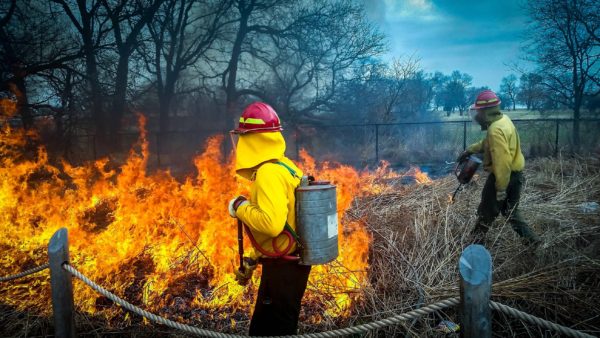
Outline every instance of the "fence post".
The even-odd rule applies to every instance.
[[[560,123],[558,119],[556,119],[556,123],[555,146],[555,150],[554,155],[555,157],[558,155],[559,133],[559,123]]]
[[[492,265],[490,253],[483,246],[474,244],[467,247],[463,252],[459,260],[460,282],[460,297],[461,331],[464,338],[487,338],[491,337],[491,315],[490,302],[492,271]]]
[[[55,336],[61,338],[72,338],[76,337],[74,321],[74,308],[72,282],[72,275],[62,268],[62,264],[69,261],[68,236],[67,228],[61,228],[51,237],[48,247],[48,252],[51,282],[52,302],[55,330]]]
[[[467,144],[466,146],[467,130],[467,122],[465,121],[463,121],[463,151],[466,150]]]
[[[379,125],[377,124],[375,124],[375,147],[376,163],[374,164],[378,165],[379,163],[379,141],[378,143],[379,135]]]

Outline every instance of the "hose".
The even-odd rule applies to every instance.
[[[291,248],[294,242],[293,236],[289,232],[284,230],[282,233],[288,237],[288,245],[284,250],[280,251],[276,244],[277,237],[272,239],[272,243],[275,253],[271,253],[262,248],[255,239],[247,225],[244,225],[249,238],[254,248],[255,248],[262,254],[268,257],[275,258],[281,258],[287,260],[299,260],[299,257],[295,256],[285,255]]]

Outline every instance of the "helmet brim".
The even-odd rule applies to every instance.
[[[471,105],[470,109],[472,110],[476,110],[493,107],[498,106],[502,103],[501,102],[499,99],[498,101],[488,104],[479,105],[475,104]]]
[[[239,127],[235,129],[230,131],[230,133],[235,134],[259,133],[272,132],[279,132],[283,131],[283,128],[279,127],[275,127],[275,128],[271,127],[259,128],[239,128]]]

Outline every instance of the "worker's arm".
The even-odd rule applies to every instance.
[[[271,237],[277,237],[283,230],[287,219],[288,209],[287,186],[284,175],[289,173],[282,171],[279,165],[265,164],[258,169],[254,183],[256,191],[256,199],[239,207],[236,212],[237,217],[253,230],[262,233]]]
[[[495,128],[488,131],[489,147],[491,155],[492,165],[492,171],[496,180],[495,185],[497,191],[506,191],[510,179],[512,158],[511,157],[509,147],[508,140],[502,129]]]
[[[484,145],[484,139],[480,140],[480,141],[470,145],[466,150],[469,153],[473,154],[480,153],[484,152],[484,148],[483,143]]]

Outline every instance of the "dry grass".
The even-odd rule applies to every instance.
[[[579,205],[584,202],[600,201],[600,160],[589,159],[539,159],[528,164],[521,207],[523,214],[544,242],[535,251],[524,245],[503,217],[499,218],[488,234],[486,245],[493,258],[493,299],[549,320],[597,335],[600,330],[600,211],[583,213]],[[324,321],[318,324],[300,323],[301,332],[313,332],[369,322],[413,309],[422,305],[458,295],[458,259],[463,249],[471,243],[469,233],[475,222],[477,208],[485,176],[478,176],[458,194],[456,204],[448,203],[457,183],[453,176],[439,179],[428,185],[403,186],[397,181],[395,192],[355,200],[346,217],[363,221],[373,235],[370,259],[369,283],[360,290],[361,300],[355,304],[350,318]],[[79,335],[87,337],[103,337],[186,336],[168,329],[145,324],[140,318],[130,327],[117,330],[98,319],[79,313],[77,319]],[[42,318],[0,307],[0,336],[45,336],[52,331],[49,318]],[[370,337],[410,336],[415,337],[443,336],[432,329],[442,320],[459,321],[456,309],[451,308],[397,327],[389,327],[363,336]],[[493,334],[499,337],[514,336],[537,337],[558,335],[494,312]],[[317,304],[305,304],[301,318],[308,318],[311,312],[324,310]],[[227,328],[230,323],[191,323],[206,328]],[[239,322],[238,333],[247,323]]]
[[[521,210],[536,232],[542,236],[543,244],[535,250],[525,246],[503,217],[499,217],[488,234],[485,245],[492,255],[494,265],[492,296],[495,300],[558,323],[597,334],[600,330],[600,211],[583,213],[579,205],[584,202],[600,200],[600,162],[596,159],[540,159],[529,164],[525,175],[527,180],[522,198]],[[355,310],[355,320],[362,322],[378,319],[448,297],[459,295],[457,263],[462,250],[472,241],[469,234],[476,220],[476,211],[485,177],[478,177],[459,194],[455,204],[449,204],[449,196],[456,187],[456,179],[449,177],[434,181],[431,185],[400,187],[394,194],[380,195],[358,201],[350,216],[365,220],[373,235],[370,278],[371,284],[364,292],[364,300]],[[460,321],[454,308],[401,327],[385,329],[370,336],[397,336],[408,332],[410,336],[436,336],[432,328],[441,320]],[[526,336],[537,337],[546,335],[545,330],[527,325],[498,313],[494,313],[494,331],[496,336]]]

